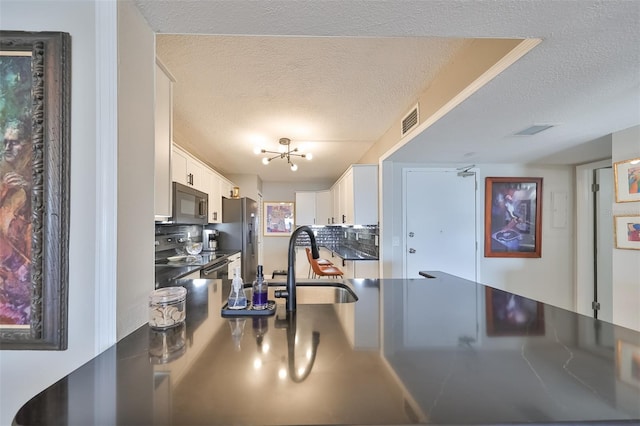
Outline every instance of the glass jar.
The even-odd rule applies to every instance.
[[[183,287],[177,286],[175,287],[168,287],[159,289],[152,292],[149,298],[149,326],[156,329],[166,329],[184,323],[186,316],[186,296],[187,290]]]

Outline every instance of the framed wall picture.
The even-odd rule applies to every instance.
[[[33,350],[63,350],[67,348],[68,258],[69,224],[69,189],[71,42],[69,33],[0,31],[0,78],[2,82],[2,101],[0,107],[0,130],[3,140],[0,156],[0,298],[0,349]]]
[[[614,163],[614,172],[615,190],[616,202],[640,202],[640,158],[636,158],[627,160]]]
[[[629,249],[640,250],[640,215],[616,215],[614,218],[615,247],[619,249]]]
[[[264,221],[264,236],[290,236],[295,228],[295,202],[272,202],[268,201],[263,203]]]
[[[544,305],[539,302],[501,290],[486,287],[485,291],[486,317],[486,322],[487,336],[516,336],[543,335],[545,330],[544,323]]]
[[[496,177],[487,177],[485,189],[485,220],[484,257],[512,257],[535,258],[541,257],[542,235],[541,219],[542,205],[542,178]]]

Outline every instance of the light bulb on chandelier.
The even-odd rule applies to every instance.
[[[276,154],[270,157],[265,157],[261,160],[264,165],[268,165],[271,161],[278,158],[282,159],[286,159],[287,163],[289,164],[292,171],[296,171],[299,167],[291,161],[291,157],[301,157],[311,161],[312,155],[309,153],[303,154],[299,154],[298,148],[291,149],[291,140],[288,138],[281,138],[279,141],[280,146],[278,151],[271,151],[263,149],[257,148],[259,147],[254,148],[254,153],[259,155],[260,154]]]

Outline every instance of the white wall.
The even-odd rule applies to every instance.
[[[617,249],[613,247],[613,323],[640,330],[640,251]],[[612,159],[613,163],[640,157],[640,125],[613,134],[612,143]],[[640,202],[628,202],[624,203],[614,203],[612,211],[614,215],[640,215]]]
[[[148,295],[155,287],[154,270],[154,247],[150,242],[154,240],[154,151],[155,47],[155,35],[130,1],[118,1],[118,46],[119,68],[118,91],[118,208],[117,336],[119,340],[146,322],[148,318]]]
[[[263,184],[261,179],[258,175],[244,174],[231,174],[226,177],[240,188],[240,197],[247,197],[252,199],[256,201],[259,199],[258,194],[262,193],[262,188]]]
[[[479,182],[479,200],[484,200],[485,195],[484,188],[485,178],[490,176],[543,177],[542,194],[542,258],[485,258],[483,252],[483,241],[479,241],[481,252],[478,277],[481,283],[567,309],[574,310],[574,209],[573,205],[574,195],[574,167],[519,165],[492,165],[485,164],[478,166],[480,171]],[[551,195],[555,192],[567,195],[566,226],[553,228]],[[478,223],[481,228],[481,235],[484,235],[484,212],[482,208]]]
[[[574,286],[574,225],[573,204],[574,180],[572,167],[520,165],[480,164],[475,166],[479,170],[478,183],[478,202],[477,217],[479,254],[478,259],[478,282],[542,301],[549,304],[573,310]],[[490,176],[535,177],[543,177],[542,224],[542,258],[485,258],[483,253],[484,199],[484,190],[485,178]],[[399,278],[404,276],[402,267],[404,240],[402,223],[404,219],[402,196],[402,170],[406,167],[444,167],[440,165],[403,164],[386,161],[383,164],[383,181],[382,230],[381,255],[384,260],[382,273],[385,278]],[[566,225],[561,228],[552,228],[550,199],[553,192],[566,194],[569,201],[566,217]],[[393,238],[398,238],[399,245],[394,247]],[[433,200],[425,200],[426,205],[433,205]],[[470,208],[473,208],[473,200],[470,200]]]
[[[91,1],[16,1],[2,0],[0,7],[0,28],[5,30],[42,31],[64,31],[70,33],[72,42],[71,123],[71,162],[69,279],[68,349],[64,351],[0,351],[0,425],[8,425],[19,408],[35,394],[95,356],[95,281],[96,265],[94,257],[96,214],[95,208],[96,168],[96,70],[95,6]]]

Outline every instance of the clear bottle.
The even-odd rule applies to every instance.
[[[268,306],[268,284],[263,275],[263,266],[258,264],[257,269],[257,275],[256,279],[253,283],[252,296],[252,309],[259,310],[265,310]]]
[[[236,267],[234,271],[234,276],[232,282],[230,294],[228,300],[228,305],[229,309],[247,309],[247,300],[246,295],[244,289],[244,284],[241,276],[240,267]]]

